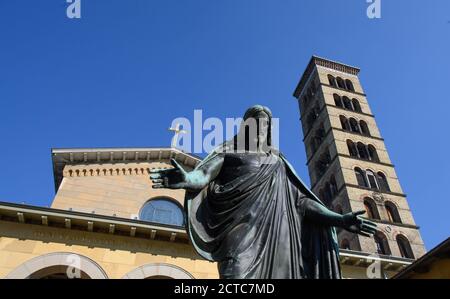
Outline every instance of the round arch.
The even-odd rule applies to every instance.
[[[121,278],[126,279],[144,279],[152,277],[163,277],[177,279],[194,279],[193,275],[188,272],[180,267],[171,264],[163,263],[153,263],[149,264],[145,264],[129,272]]]
[[[152,201],[165,201],[169,203],[169,204],[173,204],[178,209],[177,212],[179,212],[178,217],[180,218],[181,216],[183,224],[180,226],[183,226],[186,220],[185,218],[183,205],[177,200],[174,198],[164,195],[162,196],[157,196],[150,198],[143,203],[138,212],[138,217],[140,220],[149,221],[145,219],[143,219],[143,214],[145,210]],[[170,223],[163,223],[166,224],[172,224]],[[181,221],[181,219],[177,220]]]
[[[361,106],[359,100],[355,98],[354,98],[350,101],[352,101],[352,104],[354,108],[354,111],[358,112],[362,112]]]
[[[411,244],[408,238],[402,233],[398,233],[397,235],[396,233],[395,239],[399,248],[400,255],[405,258],[414,259],[415,257],[413,251],[411,247]]]
[[[389,221],[395,223],[402,223],[399,211],[398,212],[398,207],[394,202],[387,200],[384,203],[384,205],[388,218]]]
[[[166,195],[163,195],[159,196],[154,196],[144,201],[143,205],[144,205],[149,202],[153,200],[160,199],[166,200],[171,202],[175,204],[180,208],[183,210],[184,208],[182,204],[176,199],[172,197]]]
[[[365,197],[363,200],[363,204],[366,211],[366,212],[365,216],[370,219],[374,219],[379,220],[381,219],[380,216],[377,205],[374,200],[370,197]]]
[[[347,238],[343,238],[340,244],[340,248],[342,249],[351,250],[350,242],[349,241]]]
[[[9,273],[5,278],[8,279],[25,279],[37,272],[47,268],[62,267],[73,267],[80,270],[83,274],[92,279],[106,279],[108,278],[104,270],[95,262],[89,258],[75,253],[65,252],[55,252],[46,254],[30,259]]]
[[[379,231],[373,235],[376,246],[376,247],[378,254],[389,255],[391,255],[391,251],[388,240],[386,236],[386,235]]]

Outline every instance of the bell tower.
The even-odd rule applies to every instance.
[[[302,76],[294,94],[298,102],[306,152],[307,164],[311,182],[311,189],[331,209],[340,213],[347,213],[351,211],[366,210],[365,216],[378,224],[379,232],[372,238],[365,237],[342,230],[338,231],[339,245],[344,249],[383,256],[401,257],[409,259],[417,259],[425,253],[423,242],[396,173],[377,125],[358,77],[360,69],[345,64],[313,56]]]

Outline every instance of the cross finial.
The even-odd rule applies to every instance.
[[[185,130],[180,130],[180,125],[178,122],[176,125],[175,123],[175,128],[170,128],[167,130],[175,132],[174,133],[174,135],[172,139],[171,146],[172,148],[176,148],[177,142],[178,142],[178,138],[180,134],[184,134],[188,132]]]

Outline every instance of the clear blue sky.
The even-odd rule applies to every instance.
[[[230,117],[241,116],[248,106],[257,103],[268,105],[281,120],[281,148],[303,178],[308,181],[298,108],[292,93],[310,57],[314,54],[361,67],[360,77],[396,170],[428,249],[448,237],[450,232],[449,161],[449,130],[450,6],[449,0],[418,1],[382,0],[382,19],[372,21],[366,17],[366,0],[324,1],[276,0],[82,0],[82,20],[72,20],[65,17],[66,1],[0,0],[0,127],[2,168],[0,172],[0,200],[39,205],[49,205],[54,195],[50,148],[55,147],[104,147],[169,146],[171,136],[167,129],[173,119],[182,115],[192,119],[194,109],[203,109],[204,116]]]

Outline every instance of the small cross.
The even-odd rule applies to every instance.
[[[184,134],[188,132],[185,130],[180,130],[180,125],[178,122],[175,126],[175,128],[170,128],[167,130],[175,132],[174,133],[174,137],[173,135],[171,146],[172,148],[176,148],[177,142],[178,142],[178,138],[180,134]]]

